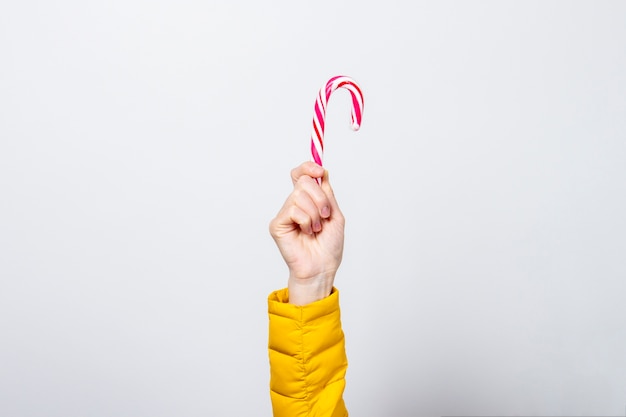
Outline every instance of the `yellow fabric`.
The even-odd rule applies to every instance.
[[[268,299],[269,330],[270,392],[274,417],[347,417],[348,413],[343,400],[347,362],[344,335],[341,327],[338,290],[334,289],[330,296],[316,302],[303,306],[288,305],[288,290],[284,289],[271,293]]]

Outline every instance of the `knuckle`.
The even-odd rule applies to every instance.
[[[302,199],[302,196],[304,192],[301,187],[297,187],[292,191],[291,198],[292,201],[295,205],[295,202]]]
[[[301,185],[306,183],[309,177],[307,176],[309,175],[302,175],[297,178],[297,183]]]
[[[273,238],[276,234],[277,224],[277,218],[273,218],[268,224],[269,232]]]
[[[297,191],[301,193],[304,192],[304,191],[308,184],[309,177],[305,175],[301,175],[296,181],[294,185],[294,191]]]

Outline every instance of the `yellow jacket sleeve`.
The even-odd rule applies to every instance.
[[[288,290],[284,289],[271,293],[268,299],[269,331],[270,391],[274,417],[347,417],[348,413],[343,400],[347,362],[344,335],[341,327],[338,290],[334,289],[330,296],[305,306],[296,306],[288,303]]]

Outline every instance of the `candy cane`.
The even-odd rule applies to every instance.
[[[345,88],[350,92],[352,100],[351,123],[352,130],[356,131],[360,128],[362,117],[364,101],[361,90],[354,80],[346,76],[335,76],[326,82],[326,83],[320,90],[315,103],[313,121],[313,129],[311,135],[311,148],[312,160],[322,167],[323,163],[324,135],[326,110],[329,98],[334,91],[339,88]]]

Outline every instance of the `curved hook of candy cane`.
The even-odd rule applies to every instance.
[[[329,98],[334,91],[340,88],[347,89],[350,93],[352,101],[351,120],[351,126],[354,131],[358,130],[361,125],[364,102],[361,90],[357,83],[350,77],[341,75],[333,77],[326,82],[319,92],[314,106],[313,127],[311,135],[311,148],[312,160],[322,167],[323,165],[324,133],[325,125],[326,110]]]

